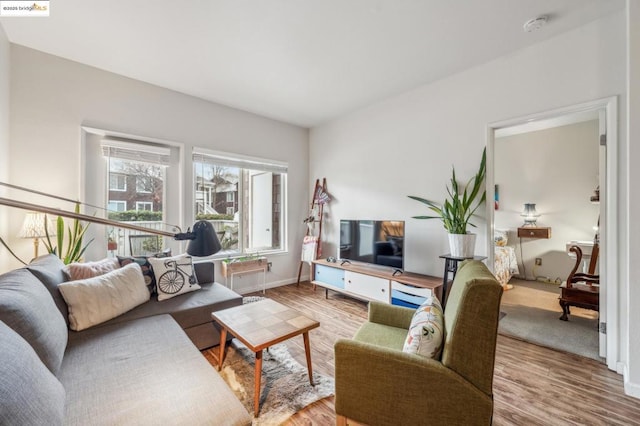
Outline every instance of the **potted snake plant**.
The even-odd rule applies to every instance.
[[[480,166],[476,174],[463,187],[458,183],[454,167],[452,167],[452,176],[450,180],[450,185],[446,186],[448,197],[442,204],[415,196],[408,197],[426,205],[435,215],[412,216],[416,219],[440,219],[449,234],[449,242],[452,257],[469,258],[474,257],[476,234],[470,233],[468,227],[476,227],[470,220],[477,210],[486,201],[486,191],[482,189],[486,171],[486,147],[482,155]]]
[[[81,261],[83,255],[88,246],[94,239],[89,240],[85,245],[83,241],[84,236],[90,224],[84,225],[77,219],[72,220],[72,226],[68,226],[67,233],[67,241],[65,244],[65,224],[63,217],[59,216],[56,221],[56,228],[55,232],[48,230],[48,224],[49,222],[45,214],[45,232],[46,236],[44,243],[49,253],[56,255],[62,260],[64,264],[68,264]],[[80,205],[76,204],[75,209],[75,213],[80,213]],[[55,245],[52,241],[52,236],[56,236]]]

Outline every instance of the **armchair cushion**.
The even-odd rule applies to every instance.
[[[415,310],[410,308],[402,307],[380,302],[375,302],[373,301],[369,303],[368,320],[375,323],[386,325],[393,327],[402,328],[406,331],[410,326]]]
[[[407,328],[400,328],[372,322],[367,322],[357,332],[353,339],[359,341],[374,345],[391,349],[401,351],[407,336]]]
[[[416,354],[430,358],[438,359],[441,353],[445,331],[444,328],[444,317],[442,308],[437,298],[433,296],[427,298],[420,307],[418,307],[413,317],[403,348],[404,352]]]

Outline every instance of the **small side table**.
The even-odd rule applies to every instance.
[[[266,291],[266,274],[268,270],[268,262],[266,257],[260,257],[260,258],[248,260],[249,261],[225,262],[221,262],[221,272],[223,277],[225,277],[225,282],[226,286],[233,290],[233,275],[258,272],[262,272],[263,277],[262,284],[263,289],[262,291],[264,295]]]
[[[453,273],[451,280],[453,281],[457,272],[459,262],[465,260],[472,259],[481,261],[486,259],[488,257],[480,256],[475,256],[472,258],[455,257],[448,253],[449,254],[440,255],[439,258],[445,259],[445,263],[442,287],[442,304],[443,308],[444,308],[448,294],[447,288],[449,279],[449,273]]]

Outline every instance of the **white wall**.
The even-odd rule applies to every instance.
[[[443,262],[437,256],[448,251],[446,234],[439,221],[422,221],[411,219],[413,215],[425,214],[427,210],[417,202],[408,199],[406,195],[418,195],[439,201],[445,198],[445,186],[451,175],[451,166],[455,165],[459,180],[467,180],[476,172],[485,142],[486,125],[490,123],[612,95],[620,95],[624,102],[624,16],[620,13],[502,58],[378,103],[311,130],[310,139],[310,177],[326,176],[330,190],[335,199],[330,205],[330,217],[327,225],[328,241],[337,242],[336,222],[341,218],[390,218],[407,220],[406,266],[409,270],[442,276]],[[476,254],[486,254],[485,222],[478,220]],[[332,244],[327,252],[336,252]]]
[[[10,112],[9,108],[10,90],[10,44],[1,24],[0,26],[0,181],[7,182],[9,178],[9,132]],[[8,226],[8,219],[9,209],[4,207],[0,207],[0,237],[7,241],[9,235]],[[4,247],[0,244],[0,271],[5,270],[9,264],[9,254]],[[6,196],[6,191],[0,187],[0,196]]]
[[[509,245],[518,248],[516,252],[522,266],[523,259],[525,267],[520,273],[526,272],[528,280],[538,277],[564,280],[576,262],[566,254],[566,242],[573,240],[593,241],[600,208],[589,200],[598,184],[598,161],[599,143],[598,120],[585,122],[504,137],[495,139],[494,164],[495,182],[499,188],[499,208],[495,213],[494,220],[495,228],[509,230]],[[552,227],[551,239],[523,239],[519,242],[516,229],[523,224],[522,212],[524,203],[536,203],[537,212],[541,215],[536,225]],[[542,265],[534,268],[534,258],[542,258]]]
[[[636,219],[640,218],[640,194],[638,190],[638,182],[640,182],[640,171],[637,166],[640,159],[640,34],[640,4],[635,0],[627,0],[627,16],[628,38],[627,50],[628,58],[627,80],[628,88],[628,112],[630,118],[627,123],[629,140],[627,161],[629,165],[629,193],[623,195],[629,197],[629,266],[628,297],[621,298],[629,313],[629,323],[636,326],[628,328],[628,333],[625,337],[629,343],[628,359],[634,360],[628,364],[628,373],[625,383],[625,391],[640,398],[640,329],[636,324],[640,324],[640,309],[638,309],[640,298],[640,222]]]
[[[437,256],[448,251],[445,232],[439,222],[412,220],[411,216],[425,213],[423,206],[405,197],[410,194],[440,200],[445,197],[445,186],[454,163],[461,180],[469,178],[476,170],[481,152],[486,143],[486,129],[488,124],[615,95],[619,96],[618,122],[619,156],[617,160],[618,198],[618,251],[619,301],[627,301],[627,270],[629,251],[626,243],[628,199],[627,193],[626,86],[626,53],[625,12],[620,12],[512,54],[378,103],[313,129],[310,135],[310,176],[326,176],[334,198],[327,226],[328,240],[338,241],[336,222],[341,218],[381,217],[407,220],[406,268],[413,271],[442,276],[443,262]],[[622,363],[627,363],[627,306],[620,302],[617,314],[620,327],[618,354]],[[479,220],[479,239],[475,247],[478,254],[486,254],[486,224]],[[640,363],[640,344],[638,342],[634,361]],[[640,242],[640,227],[630,236]],[[637,305],[640,299],[638,294],[630,303]],[[640,371],[636,380],[640,383]]]
[[[290,252],[286,255],[274,256],[272,272],[268,274],[268,283],[289,282],[296,277],[304,228],[300,219],[305,216],[308,194],[308,130],[209,102],[13,44],[11,50],[11,182],[73,199],[81,199],[81,125],[182,143],[187,157],[194,146],[288,162],[289,166],[288,241]],[[31,242],[12,238],[11,243],[22,256],[29,259],[32,249]],[[9,235],[15,235],[25,212],[12,210]],[[189,207],[192,203],[189,191],[184,191],[182,203]],[[191,182],[191,168],[185,167],[184,182]],[[244,285],[253,285],[256,280],[247,275]],[[191,219],[185,216],[183,226],[191,226]],[[239,279],[237,290],[243,291],[243,279]]]

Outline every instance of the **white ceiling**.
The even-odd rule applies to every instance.
[[[509,53],[584,24],[624,7],[624,0],[181,0],[62,0],[50,2],[50,16],[43,18],[1,18],[0,22],[12,42],[201,98],[305,127],[312,127],[377,101]],[[522,29],[524,22],[540,14],[549,15],[549,23],[537,32],[525,33]]]

